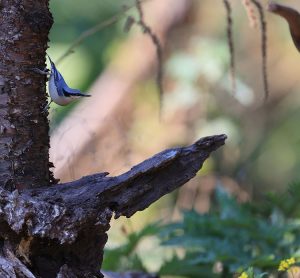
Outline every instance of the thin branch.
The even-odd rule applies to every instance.
[[[124,17],[127,12],[133,8],[137,6],[134,4],[135,5],[128,6],[124,6],[122,10],[123,11],[121,11],[110,18],[104,21],[99,23],[87,30],[82,33],[70,46],[61,56],[57,59],[56,64],[58,64],[69,55],[73,53],[74,49],[81,44],[84,40],[102,30],[114,24],[119,21],[122,17]],[[143,2],[146,1],[150,1],[148,0],[143,0]]]
[[[252,0],[250,1],[254,4],[258,11],[259,15],[261,30],[261,41],[262,61],[262,65],[263,79],[264,93],[264,97],[265,101],[268,99],[269,95],[268,72],[267,74],[267,25],[263,8],[260,2],[256,0]]]
[[[229,49],[230,55],[230,70],[231,78],[232,92],[234,96],[236,92],[236,88],[235,63],[235,56],[234,58],[235,53],[234,48],[234,44],[232,28],[233,24],[232,15],[232,10],[230,2],[227,0],[223,0],[224,5],[226,10],[227,18],[227,36]]]
[[[141,0],[136,0],[136,7],[138,12],[139,18],[137,22],[136,20],[136,24],[140,26],[143,32],[144,33],[149,36],[155,47],[156,48],[157,60],[158,65],[157,66],[157,70],[156,81],[159,92],[159,103],[160,107],[159,111],[161,116],[162,109],[163,103],[163,55],[162,46],[160,41],[158,37],[153,31],[149,25],[144,21],[144,15],[142,7]]]
[[[252,6],[251,0],[242,0],[242,3],[246,11],[250,24],[251,27],[256,28],[258,24],[256,15],[254,10]]]

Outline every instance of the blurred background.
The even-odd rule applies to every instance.
[[[191,144],[200,137],[224,133],[228,135],[226,145],[209,158],[197,176],[177,192],[164,197],[144,212],[138,213],[130,219],[120,219],[112,224],[109,245],[114,247],[124,240],[128,231],[137,231],[147,223],[156,220],[169,221],[179,219],[183,209],[194,209],[198,212],[205,212],[210,208],[211,196],[215,186],[221,184],[241,201],[259,199],[267,191],[283,191],[289,183],[300,179],[300,131],[299,127],[300,111],[300,55],[293,44],[285,20],[266,11],[268,1],[261,1],[267,21],[267,48],[270,95],[265,104],[264,98],[262,71],[261,36],[259,19],[255,8],[256,26],[251,21],[241,0],[230,0],[232,8],[237,90],[232,94],[230,75],[230,58],[226,32],[227,24],[226,13],[223,2],[219,0],[148,0],[143,3],[145,20],[160,39],[163,50],[164,65],[162,115],[160,120],[159,113],[159,97],[156,81],[157,63],[155,47],[147,35],[143,34],[140,28],[134,25],[128,33],[123,31],[127,15],[139,18],[136,9],[123,10],[134,5],[134,1],[91,0],[83,2],[78,0],[53,1],[50,7],[55,20],[51,32],[48,53],[55,62],[84,32],[97,29],[106,20],[119,19],[86,38],[57,66],[70,86],[92,94],[91,98],[81,100],[68,107],[51,106],[50,113],[51,135],[51,158],[55,166],[55,176],[63,181],[69,181],[92,173],[108,171],[113,176],[128,170],[137,163],[166,148]],[[300,10],[299,0],[277,1]],[[152,252],[160,251],[151,242]]]

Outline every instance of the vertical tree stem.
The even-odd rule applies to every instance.
[[[45,84],[45,76],[34,73],[31,69],[35,67],[45,68],[45,52],[47,48],[48,36],[53,20],[48,7],[48,0],[41,0],[37,1],[31,0],[2,0],[0,7],[0,127],[0,186],[9,190],[28,188],[49,184],[53,178],[49,168],[49,147],[48,124],[46,115],[41,112],[46,103]]]

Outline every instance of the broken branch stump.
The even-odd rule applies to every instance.
[[[130,217],[136,212],[144,209],[164,195],[171,192],[194,177],[210,154],[225,143],[226,135],[217,135],[203,138],[188,147],[172,148],[157,154],[134,167],[124,174],[114,177],[107,176],[110,173],[100,173],[84,177],[72,182],[34,189],[10,192],[4,189],[0,189],[0,234],[2,241],[2,253],[0,253],[0,277],[40,277],[44,278],[61,277],[102,277],[100,271],[104,246],[107,240],[107,232],[110,227],[109,223],[113,214],[115,218],[122,216]]]

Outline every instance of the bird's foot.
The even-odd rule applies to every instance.
[[[42,113],[46,113],[47,112],[49,108],[51,103],[52,103],[52,99],[43,109]]]
[[[42,70],[38,68],[31,68],[31,70],[39,74],[45,75],[49,76],[47,75],[50,75],[50,73],[49,69],[45,68],[46,69]]]

